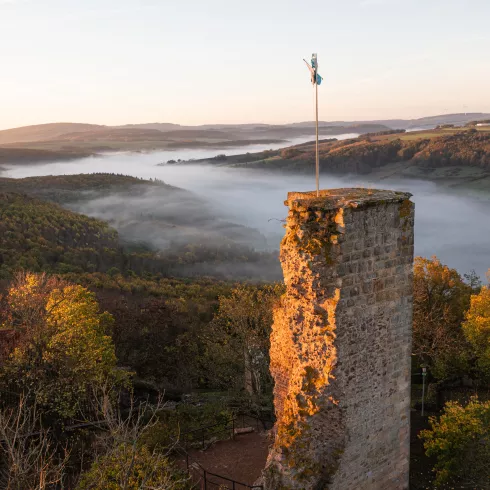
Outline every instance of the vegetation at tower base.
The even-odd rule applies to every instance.
[[[457,402],[448,402],[440,418],[430,417],[431,429],[425,430],[421,433],[428,455],[436,459],[435,471],[436,477],[435,483],[437,487],[441,487],[445,484],[450,484],[452,488],[464,488],[487,489],[490,481],[490,408],[490,401],[480,403],[477,398],[473,398],[465,407]]]
[[[272,381],[269,370],[270,331],[272,323],[272,310],[284,288],[280,285],[250,286],[240,285],[232,290],[230,295],[219,297],[219,308],[213,319],[204,330],[201,339],[205,347],[204,354],[203,371],[214,383],[222,388],[233,386],[238,391],[243,390],[257,400],[270,395],[272,391]]]
[[[121,489],[132,490],[150,489],[155,490],[185,490],[194,488],[187,475],[183,472],[177,470],[167,457],[157,451],[151,451],[145,446],[135,446],[130,441],[120,444],[107,454],[103,455],[96,460],[88,471],[82,475],[76,490],[117,490]]]

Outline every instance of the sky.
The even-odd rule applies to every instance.
[[[183,124],[228,123],[283,123],[310,120],[314,117],[314,91],[303,59],[317,51],[323,83],[319,88],[320,120],[357,120],[420,117],[444,113],[490,112],[490,28],[490,0],[478,0],[273,0],[0,0],[0,129],[51,122],[81,122],[114,125],[127,123],[168,122]]]

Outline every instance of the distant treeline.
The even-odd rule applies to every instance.
[[[417,138],[397,137],[375,139],[376,136],[362,136],[357,138],[320,144],[320,165],[322,171],[338,173],[356,173],[365,174],[391,163],[410,161],[420,166],[440,167],[445,166],[474,166],[490,170],[490,133],[478,132],[475,128],[458,132]],[[300,172],[310,172],[315,163],[315,145],[311,143],[292,147],[264,155],[264,153],[249,155],[247,163],[248,167],[275,169],[284,169]],[[228,159],[240,164],[246,155],[234,157]]]

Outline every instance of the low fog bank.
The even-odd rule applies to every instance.
[[[128,249],[142,251],[150,249],[158,254],[168,265],[167,274],[175,276],[214,276],[224,279],[253,279],[257,281],[281,280],[282,276],[277,254],[272,252],[265,236],[256,229],[231,221],[232,216],[227,215],[207,201],[186,190],[155,186],[144,186],[138,185],[137,194],[124,192],[95,197],[85,194],[84,199],[65,203],[65,206],[74,211],[104,220],[116,229]]]
[[[120,234],[125,240],[152,244],[156,249],[165,249],[174,244],[181,245],[201,241],[211,246],[222,244],[222,240],[226,239],[259,250],[267,250],[267,239],[257,230],[229,221],[227,216],[205,200],[185,190],[170,190],[166,188],[150,187],[139,190],[137,196],[124,193],[115,193],[93,199],[72,202],[67,205],[71,210],[106,221],[119,231]]]
[[[77,211],[109,221],[125,235],[137,241],[148,241],[158,248],[165,248],[172,242],[182,243],[191,238],[225,237],[237,243],[263,250],[277,249],[284,231],[282,225],[287,213],[284,203],[288,191],[306,191],[314,189],[314,176],[272,173],[254,169],[230,168],[207,165],[172,165],[157,167],[157,163],[173,158],[185,159],[186,155],[176,152],[157,154],[114,155],[109,157],[87,159],[80,161],[9,169],[3,176],[18,177],[37,175],[107,172],[121,173],[146,178],[158,178],[171,185],[191,191],[195,196],[184,193],[169,200],[169,196],[155,189],[144,195],[129,199],[118,196],[108,196],[77,205]],[[321,175],[321,188],[363,186],[403,190],[413,193],[416,206],[415,250],[417,255],[427,256],[436,255],[445,263],[464,274],[474,269],[483,279],[490,265],[490,202],[474,200],[459,194],[452,194],[430,182],[401,180],[370,181],[368,177],[344,177]],[[200,157],[209,157],[201,152]]]

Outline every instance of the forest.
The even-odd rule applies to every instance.
[[[159,182],[108,174],[0,179],[0,320],[0,488],[13,489],[179,489],[192,488],[194,483],[176,462],[175,452],[179,433],[222,421],[239,412],[272,419],[272,381],[269,371],[269,339],[273,308],[284,290],[282,283],[258,279],[252,274],[233,277],[177,274],[187,263],[278,261],[276,256],[240,247],[230,239],[221,249],[191,242],[164,254],[143,243],[130,243],[107,223],[71,210],[73,203],[109,193],[137,196],[155,187],[179,194],[180,190]],[[417,429],[412,456],[412,488],[468,486],[483,489],[489,480],[490,400],[490,290],[475,273],[463,276],[437,258],[418,258],[415,262],[412,382],[412,404],[415,411],[421,409],[421,367],[428,369],[425,405],[431,416]],[[390,143],[383,151],[390,152],[403,143]]]
[[[325,140],[320,142],[320,165],[322,171],[330,173],[342,173],[369,174],[386,165],[401,162],[420,167],[471,166],[478,167],[486,171],[490,170],[490,131],[471,129],[451,128],[445,129],[407,133],[400,131],[388,131],[364,134],[357,138],[342,140]],[[311,143],[289,147],[282,150],[227,157],[227,163],[231,165],[241,165],[249,167],[295,171],[310,172],[315,163],[315,145]]]
[[[4,232],[0,237],[2,256],[0,264],[0,277],[8,278],[11,272],[24,267],[37,272],[120,272],[127,274],[166,276],[195,276],[210,275],[223,279],[239,279],[281,277],[276,252],[256,251],[253,244],[264,239],[256,230],[225,221],[208,209],[205,204],[191,193],[156,180],[146,180],[114,174],[81,174],[82,175],[34,177],[19,179],[0,178],[0,191],[4,197],[0,202],[0,226]],[[112,212],[111,216],[117,216],[117,231],[106,222],[99,219],[90,218],[79,212],[99,201],[99,208]],[[16,246],[21,246],[22,254],[16,252]],[[165,247],[158,246],[164,241]]]

